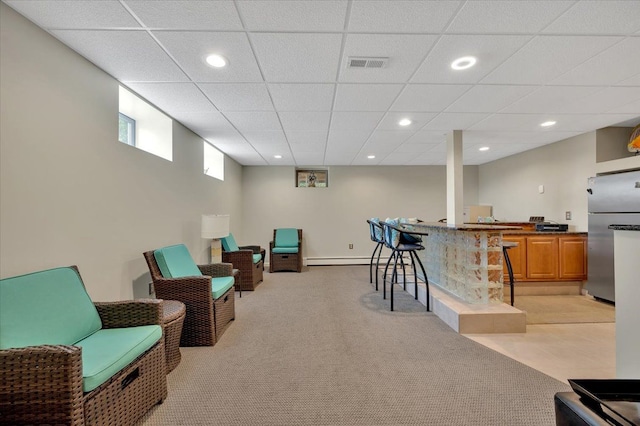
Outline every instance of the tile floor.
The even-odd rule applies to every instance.
[[[561,381],[565,382],[569,379],[596,379],[615,378],[615,323],[584,323],[582,324],[561,324],[527,325],[527,333],[501,334],[466,334],[465,336],[473,340],[540,371]]]

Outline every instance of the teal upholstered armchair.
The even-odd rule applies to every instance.
[[[186,312],[181,339],[181,346],[212,346],[218,341],[229,324],[235,317],[234,293],[235,289],[231,263],[225,263],[202,265],[196,265],[184,244],[179,244],[144,253],[154,285],[156,297],[168,300],[177,300],[183,302],[186,307]]]
[[[280,229],[274,229],[273,241],[270,242],[270,265],[269,272],[288,271],[292,271],[301,272],[302,268],[302,229],[288,228],[282,228]]]
[[[223,262],[232,263],[234,268],[240,270],[240,283],[236,282],[236,286],[243,290],[254,290],[263,279],[265,250],[253,245],[249,246],[238,246],[233,235],[229,234],[228,236],[221,239],[223,251],[222,256]]]
[[[94,303],[87,293],[77,268],[72,266],[52,269],[0,280],[0,424],[59,424],[74,425],[97,424],[133,424],[151,408],[166,399],[167,391],[161,301],[151,299],[131,301]]]

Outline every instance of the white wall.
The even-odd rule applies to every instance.
[[[595,161],[596,131],[578,136],[479,166],[479,177],[480,181],[479,198],[480,204],[492,205],[495,218],[504,221],[528,221],[529,216],[544,216],[546,220],[569,224],[572,231],[588,232],[587,217],[587,179],[595,174]],[[572,211],[572,220],[565,220],[565,211]],[[544,193],[540,194],[538,190],[539,185],[544,185]]]
[[[148,270],[141,252],[170,244],[185,243],[198,262],[208,260],[208,241],[200,239],[200,214],[205,213],[229,213],[234,217],[240,217],[242,168],[230,159],[225,163],[226,181],[222,182],[203,174],[203,140],[177,123],[173,127],[174,156],[171,162],[118,142],[118,82],[29,22],[4,4],[0,4],[0,202],[0,277],[7,277],[53,267],[77,264],[93,300],[116,300],[147,295]]]
[[[304,238],[304,257],[360,257],[369,258],[374,246],[369,237],[366,219],[373,217],[417,217],[427,221],[436,221],[446,216],[446,171],[444,166],[338,166],[329,168],[329,188],[295,188],[295,169],[291,167],[244,167],[242,188],[243,202],[242,230],[233,223],[237,220],[232,217],[232,227],[240,244],[259,244],[267,248],[272,238],[274,228],[283,227],[303,228]],[[465,204],[478,204],[478,166],[464,167]],[[348,249],[349,242],[354,244],[354,250]]]

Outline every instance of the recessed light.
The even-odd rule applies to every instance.
[[[282,157],[282,155],[274,155],[274,158],[279,159],[283,158]]]
[[[375,155],[368,155],[367,158],[370,159],[374,159],[375,157]]]
[[[406,118],[402,119],[397,123],[401,126],[407,126],[411,124],[413,122],[409,119]]]
[[[451,63],[451,68],[455,70],[462,70],[467,69],[475,65],[477,61],[478,60],[474,57],[470,56],[466,56],[457,59]]]
[[[484,146],[486,147],[483,147],[479,148],[479,151],[487,151],[491,148]]]
[[[223,56],[216,54],[212,54],[206,57],[206,62],[213,67],[218,68],[219,68],[223,67],[227,65],[227,60]]]
[[[558,122],[554,121],[547,121],[540,124],[541,127],[549,127],[554,125]]]

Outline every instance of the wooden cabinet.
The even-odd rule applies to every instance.
[[[545,234],[546,235],[532,234],[519,235],[515,234],[505,234],[503,240],[519,243],[517,247],[512,248],[508,251],[516,281],[578,281],[587,279],[586,261],[587,251],[587,236],[579,235]],[[508,283],[508,271],[504,264],[504,281]]]
[[[537,280],[555,280],[558,276],[558,236],[532,236],[527,238],[527,271],[526,275],[528,279]]]
[[[560,255],[559,274],[559,278],[565,280],[581,280],[586,279],[587,273],[587,265],[586,261],[587,251],[587,242],[585,238],[579,237],[559,237],[559,251]]]
[[[514,279],[516,281],[525,279],[526,275],[527,261],[527,254],[526,237],[510,235],[511,236],[504,236],[502,240],[517,243],[518,245],[509,249],[508,248],[508,253],[514,275]],[[509,281],[508,271],[504,263],[504,281],[505,283]]]

